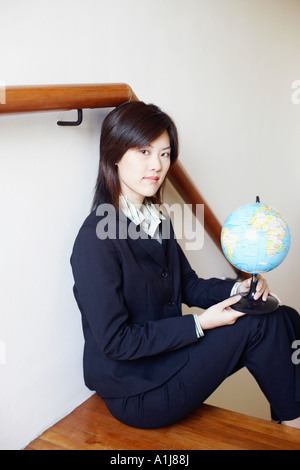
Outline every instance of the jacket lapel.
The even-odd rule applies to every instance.
[[[161,244],[156,240],[152,239],[149,236],[147,239],[141,238],[137,239],[137,243],[139,244],[139,247],[146,251],[161,267],[165,267],[166,265],[166,260],[164,250]]]

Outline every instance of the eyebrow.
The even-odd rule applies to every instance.
[[[171,149],[171,146],[167,146],[167,147],[160,149],[163,150]],[[150,144],[147,145],[152,148],[154,147]]]

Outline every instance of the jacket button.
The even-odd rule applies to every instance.
[[[168,276],[168,272],[167,271],[163,271],[161,275],[162,277],[166,279]]]
[[[175,302],[172,300],[173,301],[169,301],[168,305],[169,303],[169,307],[173,308],[175,306]]]

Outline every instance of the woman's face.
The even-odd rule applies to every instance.
[[[163,182],[170,166],[170,151],[171,153],[170,141],[168,133],[165,130],[162,135],[152,142],[147,146],[140,148],[129,149],[123,156],[117,165],[121,189],[121,193],[129,199],[133,203],[137,205],[141,205],[145,197],[151,197],[155,195]]]

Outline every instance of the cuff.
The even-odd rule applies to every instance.
[[[233,287],[231,291],[230,296],[236,295],[238,293],[238,289],[240,285],[243,282],[236,282]]]
[[[198,338],[203,337],[204,335],[204,333],[200,324],[199,318],[197,314],[193,314],[195,323],[196,333]]]

